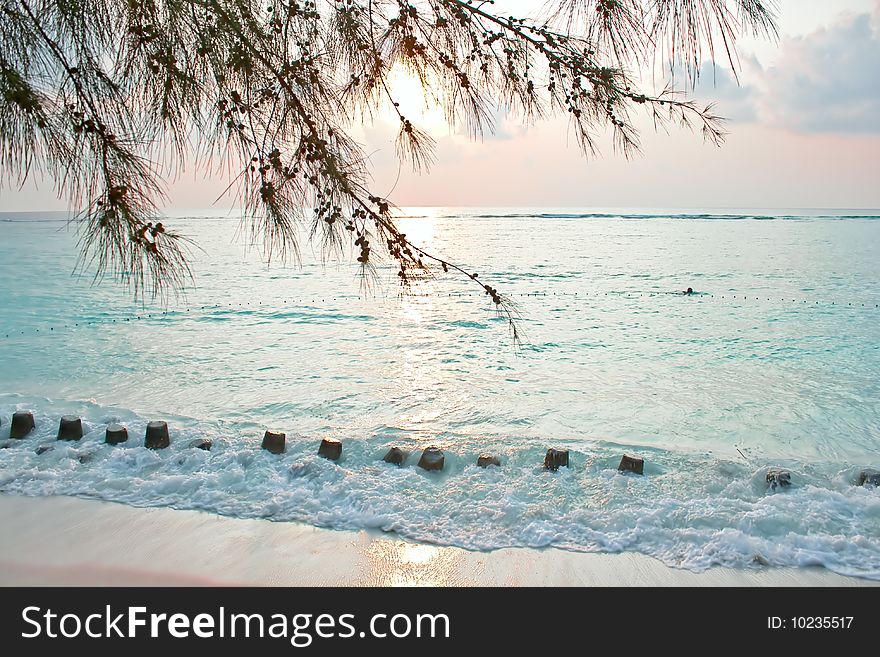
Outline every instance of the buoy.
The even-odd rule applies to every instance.
[[[774,468],[769,470],[766,475],[766,482],[768,487],[771,491],[775,491],[779,487],[789,487],[791,484],[791,473],[785,470]]]
[[[547,451],[544,461],[544,469],[552,471],[557,471],[560,466],[569,467],[569,450],[558,450],[551,448],[547,450]]]
[[[438,471],[443,469],[445,461],[444,453],[439,448],[431,446],[425,449],[422,454],[418,463],[419,467],[429,471]]]
[[[105,442],[108,444],[115,445],[124,442],[128,440],[128,432],[126,427],[120,424],[111,424],[107,426],[105,434]]]
[[[22,439],[30,433],[35,427],[35,423],[33,413],[26,411],[18,411],[13,414],[10,430],[10,439]]]
[[[262,443],[262,448],[274,454],[280,454],[285,451],[286,435],[282,432],[277,432],[266,430]]]
[[[880,486],[880,472],[872,469],[867,469],[860,472],[858,485],[863,486],[867,485],[874,486]]]
[[[404,463],[408,455],[408,454],[398,447],[391,447],[383,458],[384,462],[400,466]]]
[[[318,452],[319,456],[336,461],[342,456],[342,443],[338,440],[330,438],[322,439]]]
[[[37,455],[41,455],[47,452],[53,451],[54,447],[50,445],[41,445],[34,450]]]
[[[163,421],[152,421],[147,424],[145,438],[144,446],[150,449],[162,449],[167,448],[170,444],[169,432],[167,422]]]
[[[636,474],[643,475],[644,465],[644,460],[637,458],[624,455],[621,460],[618,469],[621,472],[632,472]]]
[[[500,466],[501,464],[500,460],[498,457],[490,455],[480,455],[477,460],[477,466],[485,468],[489,466]]]
[[[189,445],[192,448],[203,449],[201,450],[209,451],[211,450],[213,443],[210,439],[197,439],[190,442]]]
[[[66,415],[61,417],[57,438],[59,440],[80,440],[83,435],[83,431],[81,418],[74,416]]]

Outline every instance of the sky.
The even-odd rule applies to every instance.
[[[721,148],[703,142],[701,135],[677,128],[656,132],[648,121],[642,121],[642,151],[630,161],[614,152],[609,139],[600,140],[600,155],[585,159],[562,118],[527,126],[500,110],[496,133],[475,141],[442,125],[437,112],[414,106],[405,113],[437,139],[437,162],[428,174],[417,174],[397,165],[394,143],[396,123],[389,114],[355,133],[370,154],[376,194],[386,194],[399,206],[512,206],[672,208],[880,208],[877,159],[880,152],[880,0],[780,0],[779,7],[780,41],[776,43],[748,39],[740,42],[739,84],[724,63],[705,62],[695,97],[706,102],[717,101],[717,112],[728,119],[729,138]],[[226,184],[221,179],[205,179],[201,172],[188,170],[169,186],[169,208],[210,208]],[[44,181],[20,189],[0,188],[0,211],[35,211],[67,208],[65,201],[56,199],[50,182]],[[496,0],[495,9],[505,14],[537,6],[530,0]],[[406,80],[400,80],[401,102],[416,103],[416,91]],[[225,198],[213,207],[225,210],[233,201]]]

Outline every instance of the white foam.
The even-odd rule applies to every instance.
[[[853,485],[859,468],[846,465],[792,464],[794,486],[769,493],[765,485],[766,467],[744,465],[707,456],[651,451],[646,476],[620,475],[613,467],[618,448],[602,443],[572,454],[572,467],[552,474],[541,469],[541,450],[509,447],[499,451],[503,467],[485,469],[474,466],[477,452],[449,452],[444,473],[427,473],[414,466],[413,456],[403,468],[379,460],[390,443],[382,435],[345,441],[345,455],[338,464],[316,456],[318,438],[289,435],[287,453],[277,456],[260,449],[260,434],[249,425],[218,430],[216,423],[169,417],[172,447],[155,451],[142,447],[146,419],[131,412],[89,404],[85,409],[87,433],[80,442],[54,441],[55,422],[67,406],[43,399],[0,405],[4,417],[26,402],[36,409],[37,431],[0,452],[0,492],[30,495],[78,495],[132,504],[206,510],[229,516],[305,521],[319,526],[344,529],[377,528],[417,540],[480,550],[518,546],[611,552],[635,551],[654,556],[670,566],[700,571],[718,565],[745,568],[764,562],[774,566],[823,566],[837,573],[880,579],[880,490]],[[102,443],[106,423],[121,419],[129,425],[129,441],[116,447]],[[209,438],[214,442],[211,452],[188,447],[194,438]],[[54,448],[38,456],[34,450],[42,444]]]

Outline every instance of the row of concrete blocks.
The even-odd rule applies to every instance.
[[[154,421],[147,423],[144,446],[151,449],[163,449],[171,445],[167,421]],[[14,413],[10,430],[10,439],[23,439],[36,427],[32,412],[21,411]],[[60,421],[57,440],[79,440],[83,437],[82,419],[75,416],[63,416]],[[417,465],[429,471],[441,471],[446,463],[443,451],[432,445],[423,451]],[[569,451],[550,448],[545,454],[544,469],[556,472],[561,467],[569,467]],[[274,454],[284,453],[286,444],[286,433],[266,430],[261,447]],[[791,472],[773,467],[766,473],[766,484],[769,489],[785,488],[791,485]],[[321,441],[318,452],[321,457],[336,461],[342,456],[342,444],[338,439],[326,438]],[[128,428],[119,424],[111,424],[106,428],[105,443],[118,444],[128,440]],[[623,455],[617,470],[642,475],[644,471],[644,459]],[[410,455],[401,448],[391,447],[382,460],[400,467]],[[880,486],[880,471],[867,469],[860,472],[858,485]],[[484,454],[478,457],[476,464],[481,467],[495,466],[500,468],[501,462],[497,456]],[[202,439],[191,442],[191,446],[210,451],[212,444],[211,440]]]
[[[162,420],[147,423],[144,446],[155,450],[166,448],[170,445],[168,425]],[[35,427],[34,415],[27,411],[20,411],[13,414],[10,437],[14,439],[24,439]],[[82,419],[75,416],[62,416],[56,439],[76,441],[83,437]],[[445,455],[439,448],[432,446],[423,450],[417,466],[429,471],[441,471],[445,464]],[[261,447],[275,455],[285,452],[286,433],[266,430]],[[555,471],[560,467],[569,467],[569,450],[548,449],[544,462],[545,469]],[[335,461],[342,457],[342,443],[337,439],[327,438],[321,441],[318,452],[320,456]],[[113,445],[128,441],[128,430],[124,425],[111,424],[106,428],[105,442]],[[644,460],[624,455],[619,466],[619,470],[643,474]],[[392,447],[383,458],[385,462],[401,466],[408,457],[408,453],[399,447]],[[483,454],[478,457],[477,465],[481,467],[500,466],[501,462],[497,456]],[[191,445],[209,451],[212,445],[209,440],[198,440]]]
[[[423,450],[418,462],[420,468],[430,471],[441,471],[445,464],[445,456],[442,450],[434,445]],[[569,450],[557,450],[552,448],[547,450],[543,466],[547,470],[556,471],[561,467],[569,467]],[[275,454],[283,453],[285,448],[286,435],[280,432],[266,431],[261,447]],[[335,439],[323,439],[319,447],[318,455],[336,461],[342,456],[342,443]],[[624,455],[617,470],[643,474],[644,460]],[[407,460],[409,453],[398,447],[391,447],[383,458],[384,462],[400,466]],[[481,454],[477,459],[476,465],[485,468],[490,466],[501,467],[501,461],[496,455]]]
[[[147,424],[145,435],[145,447],[153,449],[161,449],[170,446],[170,437],[167,422],[161,421],[154,421]],[[61,417],[57,436],[57,440],[77,441],[83,437],[83,427],[81,417],[66,415]],[[35,422],[33,414],[27,411],[20,411],[13,414],[10,430],[10,439],[22,439],[35,429]],[[125,426],[118,424],[111,424],[106,427],[105,440],[107,444],[119,444],[128,440],[128,431]],[[204,448],[209,450],[209,445]]]

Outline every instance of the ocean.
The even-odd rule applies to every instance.
[[[27,495],[67,495],[345,529],[378,528],[412,540],[479,550],[516,546],[645,553],[677,568],[822,566],[839,573],[880,580],[880,490],[856,485],[863,468],[880,468],[880,212],[857,210],[610,210],[534,208],[404,208],[403,229],[415,243],[467,268],[515,302],[522,345],[515,345],[506,322],[475,282],[445,273],[401,296],[393,266],[384,261],[370,282],[360,279],[351,254],[326,258],[318,246],[302,241],[300,260],[266,262],[260,244],[248,244],[237,217],[216,211],[171,213],[164,223],[194,239],[192,286],[166,304],[135,301],[124,286],[73,273],[78,257],[76,229],[54,214],[0,214],[0,479],[0,493]],[[153,452],[143,447],[144,426],[152,419],[170,423],[171,447]],[[24,440],[6,441],[15,410],[33,410],[38,428]],[[62,414],[82,416],[86,434],[78,443],[54,440]],[[439,474],[416,467],[420,451],[429,445],[445,450],[446,466]],[[287,433],[287,451],[277,456],[259,448],[266,428]],[[542,466],[546,449],[570,449],[570,467],[548,473]],[[111,421],[127,424],[131,439],[118,447],[104,444],[104,430]],[[321,438],[341,439],[344,452],[338,463],[317,456]],[[792,486],[768,491],[766,471],[776,467],[790,470]],[[644,476],[617,472],[623,453],[645,459]],[[402,468],[380,460],[392,445],[412,452]],[[499,456],[501,467],[477,468],[475,460],[483,453]],[[202,437],[214,441],[210,452],[189,446]]]

